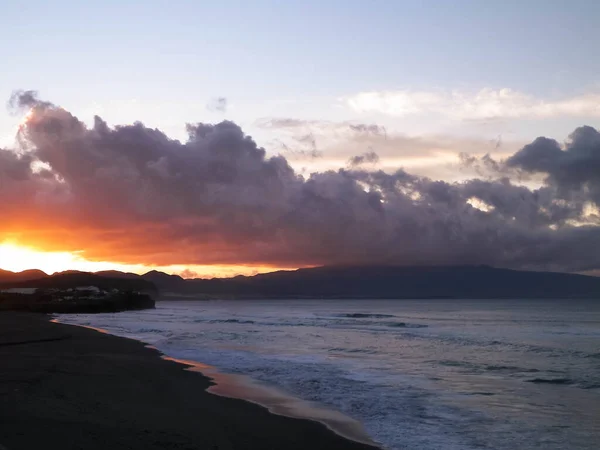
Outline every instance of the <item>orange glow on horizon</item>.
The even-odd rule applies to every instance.
[[[177,274],[187,278],[193,278],[230,277],[238,275],[250,275],[291,268],[282,268],[266,266],[220,265],[179,265],[159,266],[139,264],[128,264],[100,261],[91,261],[84,258],[81,252],[65,252],[47,251],[19,244],[15,242],[6,241],[0,243],[0,269],[16,272],[32,269],[39,269],[48,274],[70,270],[93,272],[112,270],[142,274],[152,270],[157,270],[171,274]]]
[[[86,260],[76,253],[62,252],[47,252],[9,242],[0,243],[0,268],[6,270],[17,272],[30,269],[38,269],[50,274],[70,270],[75,270],[88,271],[92,272],[106,270],[121,270],[126,267],[128,272],[137,267],[133,266],[123,266],[116,264],[101,262],[94,262]]]

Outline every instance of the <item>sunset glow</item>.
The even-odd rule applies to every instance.
[[[0,268],[6,270],[17,272],[30,269],[39,269],[49,274],[66,270],[97,271],[114,269],[131,271],[143,266],[125,266],[103,262],[93,262],[85,260],[76,254],[65,252],[46,252],[13,243],[5,242],[0,245]]]
[[[16,272],[32,269],[38,269],[50,274],[70,270],[93,272],[112,270],[142,274],[152,270],[158,270],[166,273],[179,275],[185,278],[191,278],[230,277],[240,275],[250,275],[290,268],[282,268],[266,266],[220,265],[185,265],[151,266],[139,264],[128,264],[100,261],[90,261],[84,258],[80,252],[66,252],[44,251],[12,242],[2,242],[0,246],[0,269]]]
[[[63,91],[42,83],[18,89],[27,77],[5,81],[8,114],[0,115],[0,136],[12,135],[0,144],[0,267],[15,270],[42,268],[46,272],[115,270],[142,273],[155,270],[190,278],[246,275],[300,267],[364,265],[476,265],[569,272],[600,270],[600,256],[594,244],[600,241],[599,112],[600,89],[585,79],[571,85],[542,87],[546,69],[536,75],[534,84],[514,83],[512,67],[522,67],[503,62],[511,77],[494,79],[496,69],[478,79],[461,80],[468,63],[447,79],[445,71],[432,71],[442,79],[408,75],[396,62],[385,70],[385,53],[362,67],[376,71],[376,79],[362,79],[347,67],[332,71],[328,80],[348,80],[325,87],[320,78],[304,84],[295,79],[285,82],[287,73],[263,73],[255,86],[243,75],[239,85],[208,75],[203,65],[181,86],[163,86],[164,80],[179,80],[177,64],[163,64],[175,73],[150,82],[139,92],[96,82],[85,87],[82,80],[97,80],[98,73],[73,73],[72,83],[57,76]],[[405,52],[402,67],[450,67],[431,52],[435,44]],[[235,77],[243,73],[236,59],[225,73]],[[296,67],[296,59],[280,67]],[[446,42],[446,33],[438,35],[439,42]],[[312,58],[298,67],[313,66]],[[481,56],[472,59],[478,69]],[[326,65],[338,61],[326,56]],[[346,54],[341,46],[333,54]],[[202,90],[191,80],[201,80]],[[224,53],[212,56],[220,62]],[[131,61],[128,54],[118,60]]]

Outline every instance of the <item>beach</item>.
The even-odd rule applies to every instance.
[[[3,312],[0,316],[0,393],[2,404],[0,411],[0,446],[10,450],[22,450],[38,448],[83,449],[313,449],[369,449],[374,447],[340,437],[319,422],[290,418],[270,413],[266,408],[246,401],[215,395],[206,391],[212,384],[209,379],[179,363],[163,359],[158,351],[134,340],[117,337],[86,328],[50,322],[49,315]]]

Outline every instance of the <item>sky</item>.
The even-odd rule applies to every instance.
[[[0,97],[8,103],[0,119],[0,194],[7,225],[0,227],[0,267],[14,270],[43,263],[43,270],[122,268],[138,272],[155,267],[189,276],[227,275],[332,263],[489,263],[509,267],[591,272],[600,268],[594,256],[552,261],[565,245],[575,248],[595,237],[598,175],[586,173],[598,162],[598,142],[589,128],[570,137],[581,126],[600,127],[599,4],[595,1],[359,1],[251,2],[155,1],[53,2],[4,0],[0,20]],[[480,239],[504,249],[519,242],[523,249],[493,260],[467,245]],[[524,150],[540,136],[556,141],[562,153],[555,153],[549,140],[543,150]],[[433,185],[452,193],[431,199]],[[336,226],[354,224],[336,237],[331,234]],[[225,120],[230,124],[205,129],[196,124],[218,124]],[[71,128],[45,126],[67,120]],[[509,208],[506,196],[522,200]],[[37,97],[16,94],[36,90]],[[399,168],[407,174],[400,183]]]

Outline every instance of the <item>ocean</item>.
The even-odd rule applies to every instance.
[[[600,300],[312,300],[224,301],[166,301],[157,303],[156,310],[90,315],[58,315],[59,322],[103,328],[107,332],[144,341],[171,357],[209,364],[224,373],[246,375],[262,385],[273,387],[295,397],[341,413],[360,422],[373,440],[386,449],[599,449],[600,437]]]

